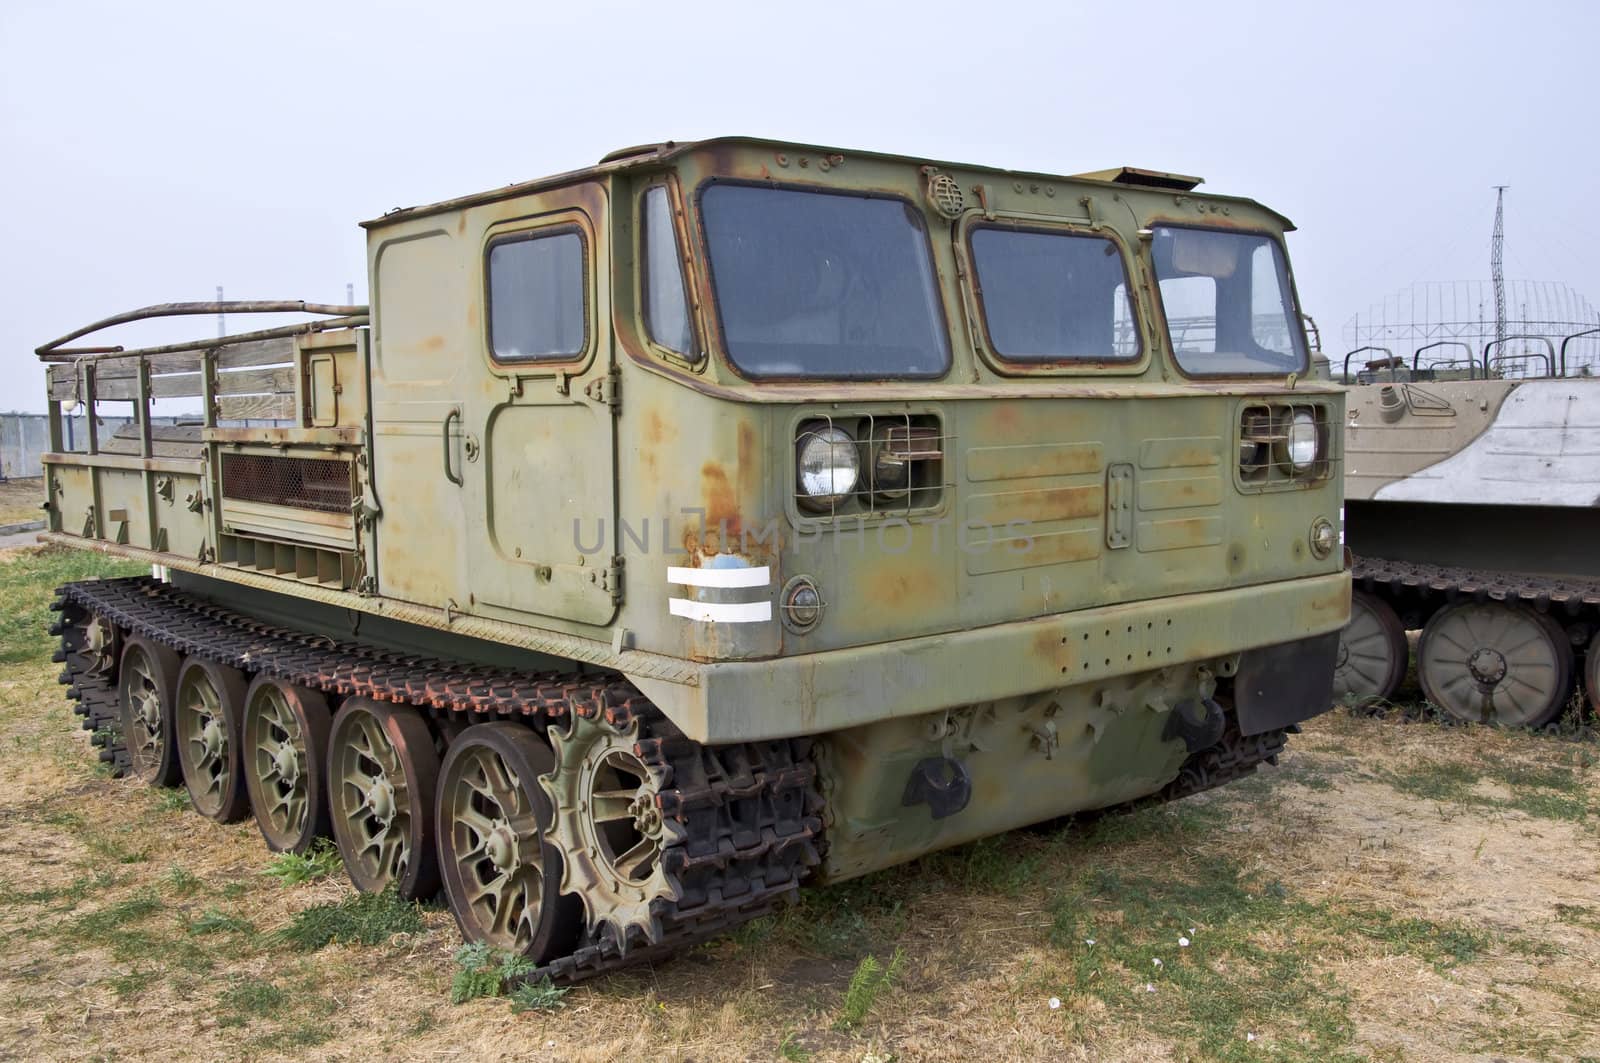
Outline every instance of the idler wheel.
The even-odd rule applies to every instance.
[[[1392,607],[1381,599],[1357,589],[1352,595],[1350,622],[1341,632],[1336,661],[1334,683],[1335,695],[1357,705],[1392,699],[1405,677],[1409,656],[1409,649],[1404,628]]]
[[[129,756],[131,774],[152,785],[167,787],[175,786],[182,779],[174,726],[174,702],[180,663],[176,653],[164,646],[141,637],[126,639],[118,670],[118,691],[124,738]]]
[[[583,907],[578,897],[560,894],[562,869],[559,851],[544,839],[553,819],[551,804],[538,779],[555,768],[555,754],[536,734],[518,723],[492,722],[469,727],[452,740],[439,775],[436,825],[444,890],[463,937],[543,963],[573,950],[583,927]]]
[[[175,729],[182,775],[195,809],[208,818],[221,822],[236,822],[249,814],[249,800],[240,766],[241,721],[247,684],[241,672],[201,658],[189,657],[179,675],[174,714]]]
[[[1521,606],[1492,602],[1465,602],[1447,606],[1435,614],[1424,627],[1418,647],[1418,674],[1428,700],[1460,720],[1516,727],[1540,727],[1554,718],[1562,709],[1573,678],[1573,656],[1570,642],[1559,624],[1546,615]]]
[[[331,715],[323,694],[263,675],[257,678],[246,693],[243,721],[243,770],[252,809],[268,848],[275,852],[305,853],[317,838],[329,834],[328,798],[325,777]]]
[[[425,898],[437,892],[439,883],[433,829],[433,814],[439,762],[432,734],[422,716],[410,706],[383,704],[361,696],[348,699],[333,718],[329,734],[328,775],[330,816],[334,836],[352,882],[364,892],[379,892],[392,884],[405,899]]]

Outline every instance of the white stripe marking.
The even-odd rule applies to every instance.
[[[700,622],[729,623],[769,622],[772,618],[772,603],[768,601],[741,603],[724,603],[700,602],[672,597],[669,601],[669,610],[672,615]]]
[[[725,589],[769,586],[771,581],[769,566],[741,568],[713,568],[669,567],[667,573],[667,583],[696,587]]]

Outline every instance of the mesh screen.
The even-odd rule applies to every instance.
[[[352,485],[349,463],[335,459],[288,458],[256,455],[223,454],[222,459],[222,491],[227,498],[333,513],[349,513],[353,502]]]

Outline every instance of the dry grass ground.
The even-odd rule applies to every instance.
[[[42,478],[18,478],[0,481],[0,526],[41,520],[45,513],[39,508],[45,497]]]
[[[187,810],[181,791],[156,791],[99,773],[57,682],[41,628],[52,583],[81,576],[95,563],[72,554],[0,554],[0,923],[0,1057],[159,1058],[772,1059],[1570,1059],[1600,1056],[1600,779],[1591,746],[1548,738],[1329,715],[1311,723],[1276,770],[1188,802],[1043,833],[1018,833],[837,887],[807,890],[799,907],[666,963],[581,985],[545,1009],[517,1011],[503,998],[450,1004],[457,932],[443,909],[378,911],[371,943],[308,948],[283,936],[306,910],[352,895],[336,873],[289,886],[264,873],[271,863],[252,825],[218,826]]]

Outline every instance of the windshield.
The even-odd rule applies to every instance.
[[[1122,258],[1116,245],[1106,238],[1073,233],[980,227],[970,237],[979,294],[992,347],[1001,358],[1022,362],[1106,362],[1136,359],[1140,353],[1140,340],[1133,319]]]
[[[1286,265],[1277,242],[1266,236],[1244,233],[1158,226],[1154,231],[1152,253],[1172,348],[1182,370],[1193,375],[1259,375],[1306,371],[1305,340],[1295,318]]]
[[[902,200],[717,182],[701,194],[701,210],[724,347],[739,371],[752,378],[893,378],[942,376],[950,356],[926,234],[919,215]]]

